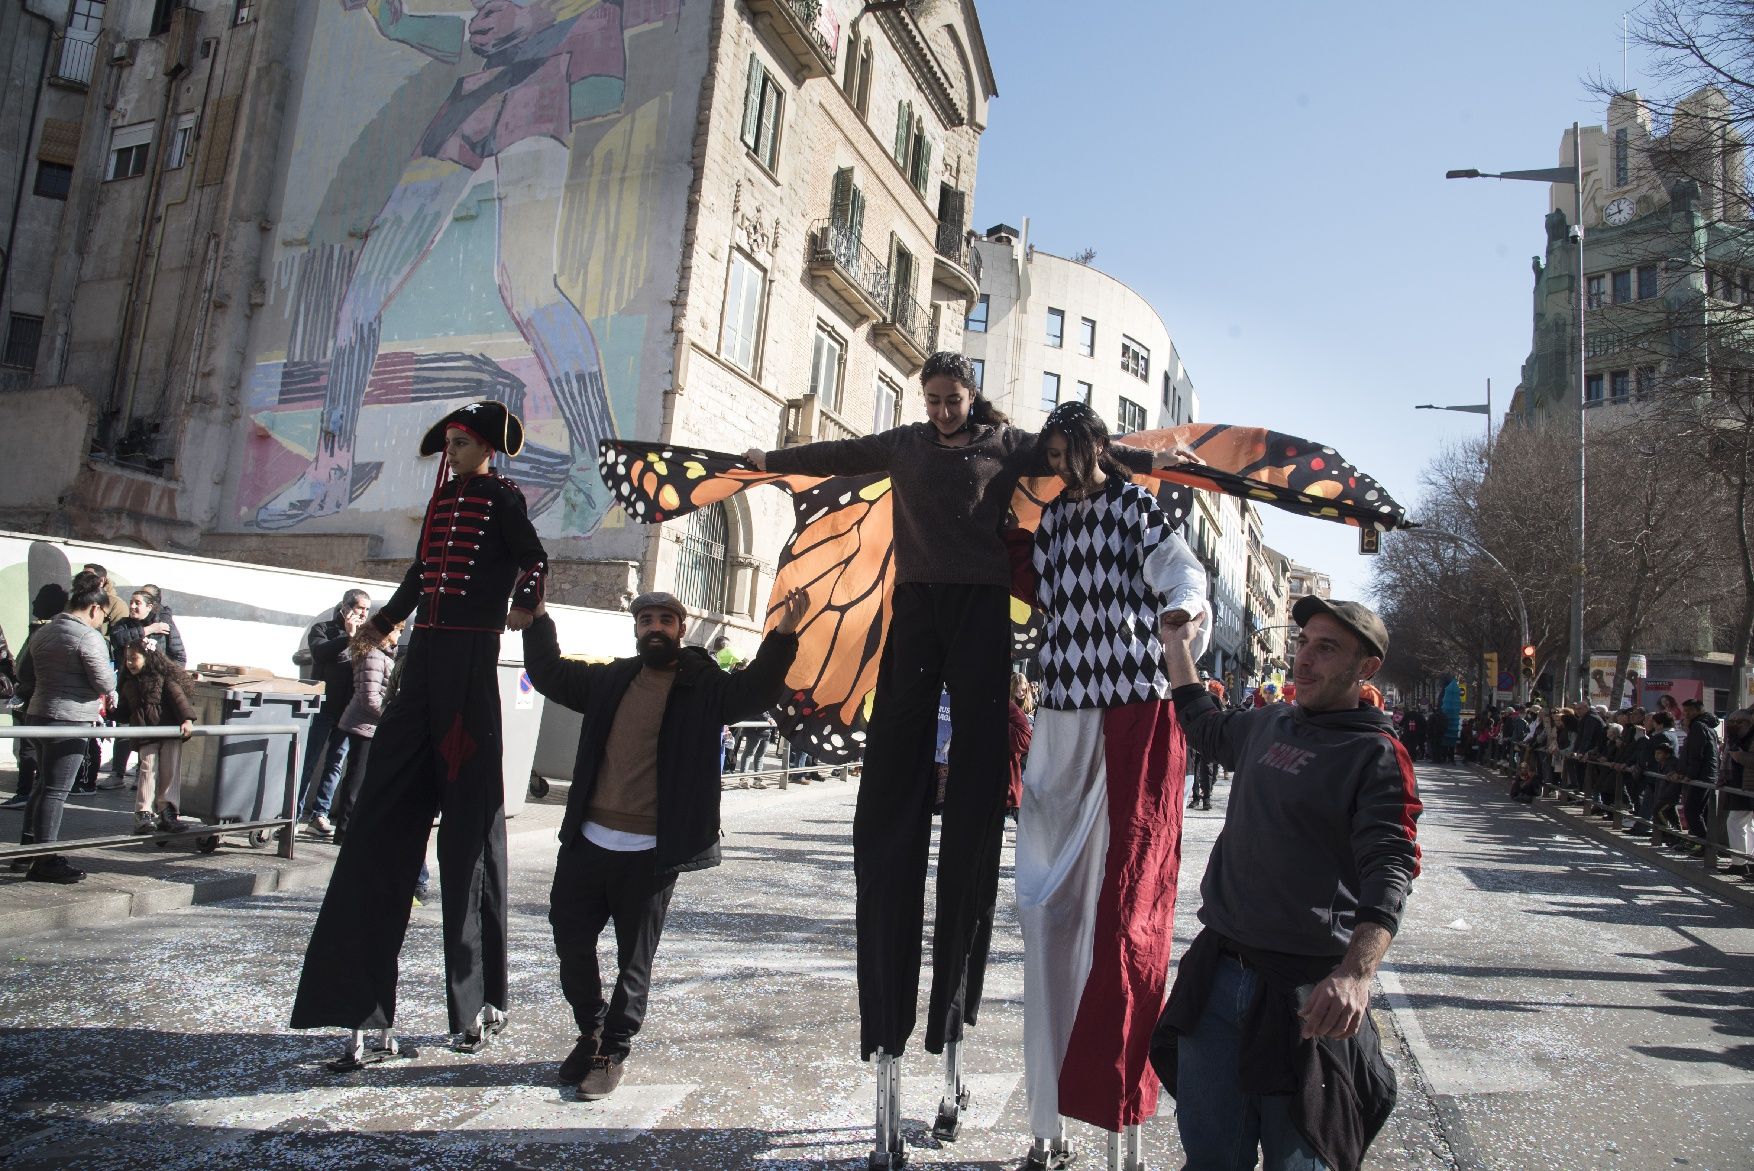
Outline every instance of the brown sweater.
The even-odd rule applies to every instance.
[[[657,834],[657,754],[659,733],[676,671],[643,667],[630,683],[613,718],[586,818],[606,828],[631,833],[651,835]]]
[[[894,541],[897,582],[1011,585],[1010,563],[1001,533],[1018,478],[1037,473],[1036,434],[1008,426],[980,426],[966,447],[941,445],[932,423],[914,423],[859,438],[815,443],[767,452],[766,469],[774,473],[841,476],[889,472],[894,500]],[[1109,452],[1135,473],[1151,470],[1151,452],[1114,443]]]

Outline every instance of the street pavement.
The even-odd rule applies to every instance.
[[[320,889],[301,889],[0,941],[0,1162],[9,1168],[520,1168],[862,1168],[869,1145],[872,1077],[857,1059],[850,826],[856,781],[725,794],[725,866],[681,878],[657,964],[650,1010],[621,1090],[605,1102],[581,1104],[552,1079],[576,1032],[558,990],[546,919],[557,796],[513,820],[511,1027],[497,1044],[470,1058],[446,1050],[437,904],[416,910],[403,954],[402,1025],[421,1057],[341,1077],[322,1071],[340,1037],[292,1033],[284,1025]],[[1693,891],[1668,873],[1577,836],[1463,769],[1422,769],[1424,867],[1374,1009],[1402,1087],[1399,1109],[1369,1155],[1370,1168],[1750,1168],[1754,1161],[1754,913]],[[1008,849],[985,1006],[964,1062],[974,1098],[960,1142],[940,1146],[928,1137],[942,1075],[940,1063],[915,1049],[904,1062],[904,1127],[919,1167],[1016,1168],[1027,1145],[1022,1081],[1021,942],[1012,908]],[[1176,954],[1195,932],[1199,877],[1222,815],[1223,784],[1213,813],[1188,814]],[[1151,1168],[1181,1166],[1169,1101],[1145,1130]],[[1074,1125],[1086,1166],[1102,1166],[1094,1130]]]

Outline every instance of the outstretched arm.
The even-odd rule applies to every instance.
[[[467,25],[463,17],[452,15],[415,15],[407,13],[402,0],[343,0],[343,6],[349,9],[365,8],[373,18],[380,33],[387,39],[405,44],[434,59],[447,63],[455,63],[461,58]]]

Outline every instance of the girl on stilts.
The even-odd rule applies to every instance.
[[[546,558],[518,488],[490,466],[496,453],[514,457],[522,448],[522,424],[502,403],[480,402],[458,409],[434,425],[421,441],[421,455],[445,454],[422,527],[416,558],[394,596],[368,623],[382,637],[411,615],[417,631],[403,669],[400,687],[376,728],[364,779],[306,955],[291,1022],[293,1028],[334,1026],[352,1030],[345,1054],[329,1068],[341,1071],[408,1053],[389,1034],[395,1016],[398,961],[435,814],[442,814],[438,843],[449,1024],[458,1052],[475,1052],[504,1027],[507,1001],[506,852],[498,659],[502,629],[523,630],[545,594]],[[366,1048],[364,1031],[381,1031],[377,1048]]]
[[[894,498],[895,582],[887,637],[882,654],[854,823],[857,953],[862,1058],[878,1058],[879,1100],[898,1104],[895,1064],[915,1027],[921,961],[924,896],[936,778],[931,759],[941,690],[949,691],[953,729],[937,874],[937,900],[925,1048],[935,1054],[960,1041],[962,1020],[976,1015],[969,960],[978,938],[988,865],[996,866],[1007,785],[1011,567],[1001,531],[1017,480],[1036,467],[1036,435],[1016,428],[978,392],[973,367],[963,355],[943,351],[930,356],[920,374],[927,420],[858,438],[745,454],[762,471],[829,476],[888,473]],[[899,1167],[906,1159],[894,1110],[879,1109],[878,1144],[871,1157]],[[1182,463],[1186,454],[1115,447],[1113,454],[1138,472]]]
[[[1015,871],[1018,913],[1025,940],[1025,1033],[1028,1110],[1034,1141],[1025,1168],[1064,1167],[1072,1158],[1062,1118],[1075,1118],[1109,1131],[1108,1167],[1113,1171],[1141,1168],[1138,1126],[1155,1111],[1158,1084],[1148,1062],[1148,1045],[1166,994],[1179,863],[1186,746],[1172,707],[1158,634],[1160,613],[1188,618],[1206,612],[1206,575],[1154,500],[1113,458],[1107,428],[1086,403],[1069,401],[1051,412],[1038,441],[1049,471],[1062,477],[1066,488],[1044,508],[1031,556],[1045,629],[1039,660],[1044,682],[1023,782]]]

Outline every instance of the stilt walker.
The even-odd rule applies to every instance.
[[[351,1030],[346,1052],[329,1067],[340,1072],[411,1052],[393,1039],[398,961],[434,816],[442,813],[438,844],[449,1025],[459,1052],[476,1052],[504,1027],[507,1002],[506,853],[498,660],[501,630],[526,628],[545,590],[546,558],[517,487],[490,467],[496,453],[514,457],[522,447],[522,424],[503,404],[482,401],[456,410],[429,429],[420,446],[421,455],[445,454],[423,524],[416,559],[391,600],[370,620],[384,632],[411,616],[417,630],[397,693],[377,728],[366,776],[307,950],[291,1021],[293,1028],[338,1027]]]
[[[1015,428],[978,393],[972,366],[959,354],[939,352],[926,362],[920,376],[928,420],[859,438],[747,453],[745,459],[762,471],[828,476],[888,473],[895,506],[895,579],[853,828],[862,1056],[877,1066],[875,1139],[870,1168],[898,1168],[908,1159],[899,1121],[900,1058],[916,1023],[935,773],[930,766],[940,692],[949,691],[953,732],[940,841],[931,979],[924,1046],[935,1055],[961,1039],[964,1014],[978,1005],[967,994],[990,866],[995,876],[1007,785],[1011,566],[1000,531],[1018,478],[1037,467],[1035,435]],[[1138,473],[1182,462],[1183,454],[1116,447]],[[947,1101],[961,1111],[960,1050],[949,1049]],[[956,1120],[940,1110],[938,1133],[953,1134]]]
[[[1073,1159],[1062,1119],[1070,1116],[1109,1131],[1108,1171],[1144,1171],[1138,1127],[1155,1111],[1158,1085],[1148,1061],[1149,1042],[1166,994],[1179,863],[1186,745],[1175,718],[1157,630],[1160,613],[1179,613],[1183,620],[1206,611],[1206,576],[1186,544],[1172,532],[1154,498],[1108,456],[1108,429],[1086,404],[1072,401],[1051,412],[1040,437],[1043,455],[1067,486],[1043,511],[1032,558],[1046,631],[1039,656],[1044,686],[1024,777],[1017,846],[1016,895],[1025,942],[1026,1087],[1033,1144],[1024,1166],[1039,1170],[1066,1166]]]

